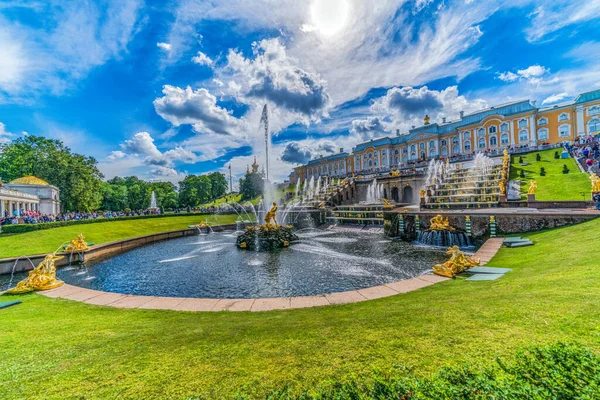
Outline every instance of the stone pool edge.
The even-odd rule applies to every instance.
[[[313,307],[354,303],[388,297],[421,289],[451,279],[431,274],[426,274],[417,277],[377,286],[357,290],[320,295],[296,297],[245,299],[216,299],[146,296],[122,294],[88,289],[66,284],[58,288],[36,293],[52,298],[59,298],[82,302],[87,304],[127,309],[145,309],[202,312],[236,311],[250,311],[254,312],[291,309],[309,308]],[[503,238],[491,238],[475,253],[474,258],[480,258],[483,265],[489,262],[502,246]]]

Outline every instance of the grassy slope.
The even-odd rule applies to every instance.
[[[32,294],[20,296],[24,304],[1,311],[0,336],[0,393],[2,398],[185,398],[202,394],[223,398],[239,389],[260,394],[260,388],[286,383],[310,385],[332,377],[369,371],[374,367],[389,368],[394,362],[412,365],[424,374],[453,363],[486,363],[496,355],[510,356],[517,346],[575,339],[593,349],[599,349],[600,290],[600,271],[596,253],[592,251],[600,236],[600,219],[585,224],[529,235],[537,245],[528,248],[502,249],[489,265],[514,268],[512,272],[496,282],[469,282],[459,279],[443,283],[415,292],[352,305],[261,313],[192,313],[165,311],[121,310],[94,306]]]
[[[535,179],[537,183],[536,199],[541,200],[581,200],[584,198],[581,193],[584,192],[586,201],[590,198],[591,191],[591,187],[588,175],[581,172],[573,159],[554,159],[554,155],[555,151],[561,152],[561,149],[555,149],[512,156],[511,163],[510,180],[521,180],[521,192],[526,196],[530,180]],[[571,173],[565,175],[562,173],[563,165],[566,164]],[[544,167],[546,171],[546,176],[539,176],[540,167]],[[525,171],[526,178],[522,180],[519,176],[521,168]],[[519,164],[519,157],[529,164],[522,167]],[[536,154],[540,154],[541,161],[536,161]]]
[[[62,243],[74,239],[79,233],[83,233],[87,241],[97,244],[138,236],[155,233],[183,229],[206,220],[212,225],[233,223],[237,219],[237,215],[222,215],[214,216],[199,215],[195,216],[154,218],[128,221],[122,221],[70,226],[13,235],[6,235],[0,236],[0,258],[45,253],[55,251]]]

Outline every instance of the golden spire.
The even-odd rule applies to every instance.
[[[257,173],[258,173],[259,166],[256,160],[256,155],[254,158],[254,161],[252,165],[252,172]]]
[[[429,125],[430,123],[430,118],[427,114],[424,119],[424,125]]]

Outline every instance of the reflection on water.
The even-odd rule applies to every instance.
[[[415,246],[404,242],[383,240],[381,235],[356,231],[323,231],[314,229],[299,231],[300,242],[289,248],[274,252],[266,253],[239,250],[235,246],[235,236],[229,232],[175,239],[139,248],[115,257],[82,267],[58,269],[58,277],[68,283],[97,290],[130,294],[181,297],[220,298],[247,298],[301,296],[330,293],[370,287],[420,275],[430,269],[434,264],[445,261],[447,257],[443,251]]]

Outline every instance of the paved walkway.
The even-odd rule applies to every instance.
[[[432,274],[426,274],[421,276],[392,283],[358,290],[322,295],[299,297],[247,299],[212,299],[147,296],[130,295],[106,292],[88,289],[66,284],[58,288],[38,293],[51,298],[60,298],[82,302],[88,304],[121,308],[154,309],[185,311],[264,311],[305,308],[328,305],[353,303],[376,299],[413,291],[450,279]],[[503,238],[491,238],[475,253],[474,258],[481,258],[481,264],[487,263],[502,246]]]

